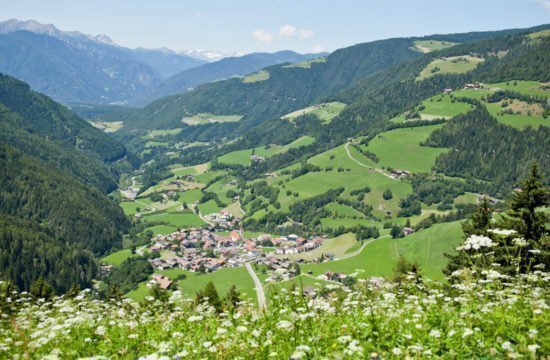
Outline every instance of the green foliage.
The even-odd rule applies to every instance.
[[[148,279],[149,275],[153,273],[153,269],[147,257],[133,257],[127,259],[118,266],[113,268],[106,278],[105,280],[108,284],[117,286],[121,292],[126,293],[136,288],[139,283]]]
[[[545,177],[549,176],[550,160],[546,155],[548,141],[550,137],[550,127],[528,128],[521,131],[499,123],[480,105],[477,109],[467,114],[459,116],[440,129],[434,131],[426,142],[426,145],[451,148],[455,150],[440,155],[436,161],[435,169],[450,176],[460,176],[465,177],[470,175],[483,180],[492,182],[493,186],[487,189],[491,194],[503,195],[511,186],[528,173],[530,162],[535,161],[539,163]],[[505,159],[506,166],[501,165]]]

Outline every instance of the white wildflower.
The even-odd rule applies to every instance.
[[[401,355],[402,354],[402,350],[399,348],[393,348],[392,353],[397,356]]]
[[[492,247],[497,245],[489,238],[484,236],[475,235],[471,235],[471,236],[467,238],[464,244],[460,249],[469,250],[471,249],[478,250],[483,247]]]
[[[528,350],[533,353],[536,353],[537,351],[540,347],[538,344],[531,344],[533,345],[528,345]]]
[[[512,351],[513,349],[511,343],[508,341],[507,341],[503,343],[502,346],[503,349],[508,351]]]
[[[515,230],[505,229],[490,229],[486,231],[499,235],[508,236],[516,233],[516,231]]]
[[[523,247],[527,246],[527,241],[523,238],[514,238],[512,241],[514,245],[518,246],[519,247]]]
[[[236,328],[237,332],[242,333],[246,333],[248,331],[247,327],[240,325],[242,326],[239,326]]]
[[[439,330],[436,330],[434,329],[430,331],[429,335],[430,337],[439,338],[441,337],[441,334]]]
[[[283,330],[287,331],[291,331],[292,330],[294,326],[293,326],[292,322],[284,320],[282,320],[277,324],[277,328]]]
[[[474,332],[474,331],[468,328],[465,328],[462,337],[465,338],[475,333]]]

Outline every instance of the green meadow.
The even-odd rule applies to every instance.
[[[302,265],[302,272],[312,271],[314,276],[321,275],[327,271],[351,273],[361,270],[360,277],[375,276],[390,276],[393,272],[394,265],[400,255],[411,261],[418,262],[425,277],[441,281],[444,277],[442,271],[447,261],[444,254],[454,252],[454,248],[462,242],[462,232],[460,222],[452,222],[450,223],[437,224],[427,229],[400,239],[384,238],[373,240],[357,255],[349,258],[322,263]]]
[[[181,120],[183,123],[191,126],[212,123],[234,122],[238,122],[242,119],[242,115],[216,115],[208,113],[201,113],[193,116],[183,117]]]
[[[383,133],[370,141],[366,149],[374,153],[378,156],[379,160],[378,166],[389,167],[396,169],[407,170],[413,172],[429,172],[434,164],[435,160],[438,155],[447,151],[446,149],[421,146],[420,143],[426,140],[433,131],[443,125],[432,125],[410,128],[398,129]]]
[[[446,58],[435,59],[423,69],[417,78],[419,81],[438,74],[452,74],[465,73],[475,69],[478,64],[485,60],[482,58],[466,55],[464,56],[457,56]]]
[[[269,72],[266,70],[262,70],[260,71],[246,76],[242,79],[243,83],[253,83],[267,80],[271,77],[270,76]]]
[[[346,104],[339,102],[330,102],[310,106],[306,108],[295,111],[284,116],[282,118],[287,120],[292,121],[298,117],[304,115],[309,114],[317,116],[324,124],[329,123],[345,109]]]
[[[414,41],[414,49],[415,49],[423,53],[427,53],[444,49],[456,45],[456,43],[449,42],[445,41],[433,40],[416,40],[418,41]]]
[[[292,148],[297,148],[301,146],[306,146],[311,144],[316,140],[309,136],[303,136],[286,145],[278,145],[262,146],[251,149],[242,150],[231,152],[219,157],[218,161],[222,163],[231,164],[249,165],[251,161],[250,157],[254,154],[266,158],[285,152]]]
[[[425,100],[420,104],[425,108],[419,112],[422,117],[432,118],[434,117],[451,118],[460,114],[465,113],[474,108],[472,105],[454,100],[449,95],[441,94]]]
[[[106,264],[119,266],[117,265],[119,265],[127,259],[131,257],[138,256],[134,254],[133,255],[130,249],[125,249],[113,253],[101,259],[101,262]]]

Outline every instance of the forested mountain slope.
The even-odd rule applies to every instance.
[[[105,195],[117,187],[117,166],[123,166],[126,151],[123,145],[94,128],[61,105],[42,95],[31,91],[28,85],[8,76],[0,75],[0,224],[0,272],[5,274],[21,288],[26,289],[40,277],[44,277],[60,291],[68,290],[72,283],[87,287],[97,271],[94,256],[100,255],[121,244],[122,235],[128,227],[128,223],[121,209]]]
[[[229,57],[212,63],[208,63],[178,73],[163,81],[135,99],[130,102],[135,103],[150,102],[157,99],[171,95],[184,93],[199,85],[229,78],[243,76],[254,72],[269,66],[282,63],[294,63],[324,56],[320,54],[299,54],[292,51],[281,51],[274,53],[253,53],[238,57]]]

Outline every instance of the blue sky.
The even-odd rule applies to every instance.
[[[231,53],[237,52],[270,51],[289,49],[302,52],[329,51],[357,43],[392,37],[489,30],[532,26],[550,22],[550,0],[299,0],[88,0],[0,0],[0,20],[15,18],[23,20],[34,19],[43,23],[52,23],[62,30],[76,30],[91,34],[107,34],[118,44],[130,47],[166,47],[179,51],[190,49],[208,49]]]

